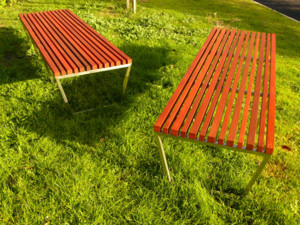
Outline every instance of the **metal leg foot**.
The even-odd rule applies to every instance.
[[[126,89],[130,73],[131,69],[131,65],[127,68],[126,73],[124,79],[123,85],[122,96],[126,95],[125,94]]]
[[[247,194],[251,189],[253,185],[262,172],[266,164],[269,160],[271,156],[270,154],[266,154],[264,157],[264,158],[257,169],[253,176],[249,182],[244,192],[244,194]]]
[[[165,174],[166,174],[169,181],[171,181],[171,178],[167,162],[164,150],[162,141],[160,136],[156,134],[157,144],[158,142],[158,148],[160,155],[161,160]]]
[[[67,98],[63,88],[59,79],[56,78],[57,83],[62,96],[66,105],[67,109],[70,113],[74,113],[73,112],[70,106]]]
[[[54,79],[51,73],[47,67],[46,69],[48,70],[49,74],[49,76],[51,83],[54,83]]]
[[[60,90],[60,91],[65,103],[68,105],[68,100],[65,93],[63,88],[59,79],[56,79],[58,86]]]

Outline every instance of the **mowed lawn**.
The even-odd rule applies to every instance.
[[[300,24],[249,0],[139,0],[136,15],[125,9],[125,0],[23,0],[0,10],[0,224],[201,224],[299,224],[300,173],[299,168],[300,124]],[[276,105],[276,145],[275,152],[252,191],[246,196],[239,195],[257,167],[261,158],[240,153],[167,139],[163,139],[173,181],[169,183],[163,173],[153,132],[153,125],[174,91],[211,30],[215,26],[272,33],[277,34],[276,83],[277,100]],[[18,13],[58,9],[70,9],[134,60],[125,98],[120,97],[125,69],[117,71],[80,77],[62,81],[74,111],[96,106],[94,111],[72,116],[67,110],[56,84],[51,83],[46,70],[27,39],[18,17]]]

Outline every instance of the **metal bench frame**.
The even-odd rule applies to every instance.
[[[239,31],[214,28],[196,57],[187,72],[155,124],[154,129],[159,152],[164,171],[170,182],[171,178],[163,145],[162,137],[167,137],[179,140],[228,149],[235,151],[261,156],[263,159],[244,190],[244,194],[248,193],[266,165],[273,153],[274,147],[275,113],[275,62],[276,40],[275,34],[263,34],[247,31]],[[237,145],[235,145],[238,127],[241,120],[240,125],[242,129]],[[221,118],[226,118],[225,124],[221,124]],[[216,136],[222,125],[220,136]],[[247,135],[246,147],[243,144]],[[248,111],[251,104],[252,109],[250,114]],[[257,137],[256,130],[260,129]],[[224,92],[224,83],[227,88]],[[227,131],[228,132],[226,143],[225,141]],[[249,118],[251,122],[247,125]],[[249,131],[245,132],[248,126]],[[242,87],[242,91],[237,87]],[[256,89],[253,93],[252,88]]]
[[[58,77],[55,77],[55,79],[57,83],[62,96],[65,103],[69,109],[71,109],[69,105],[68,100],[60,80],[68,78],[70,78],[85,75],[96,73],[104,72],[107,71],[120,69],[125,68],[127,68],[124,79],[123,83],[122,96],[124,96],[126,91],[128,81],[131,69],[132,64],[127,64],[123,65],[115,66],[112,67],[93,70],[82,72],[70,74]],[[74,112],[74,114],[83,113],[81,112],[91,111],[95,109],[93,108],[89,109],[88,109],[77,112]],[[52,76],[50,74],[51,80],[53,80]]]
[[[203,142],[202,140],[201,144],[216,147],[228,149],[238,152],[246,153],[251,154],[262,156],[263,158],[259,166],[253,175],[246,187],[243,194],[247,194],[251,189],[253,185],[257,179],[261,174],[265,166],[271,157],[271,155],[269,154],[265,154],[264,152],[250,151],[245,149],[241,149],[234,147],[227,146],[226,144],[221,145],[216,142],[215,144],[211,143],[206,140]],[[166,137],[175,139],[177,140],[186,141],[199,144],[199,140],[195,140],[178,136],[175,136],[162,133],[154,132],[155,134],[159,152],[160,157],[163,168],[168,180],[171,182],[171,177],[163,145],[162,138],[162,137]]]

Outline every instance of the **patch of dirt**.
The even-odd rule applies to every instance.
[[[287,179],[287,177],[286,170],[288,169],[287,165],[283,162],[271,163],[269,162],[266,166],[266,170],[265,172],[270,176],[281,179]]]

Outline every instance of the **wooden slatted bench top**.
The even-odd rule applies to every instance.
[[[274,149],[275,114],[275,64],[276,38],[275,34],[270,34],[255,32],[214,28],[188,70],[154,126],[154,131],[165,134],[203,141],[210,143],[265,153],[272,154]]]
[[[79,17],[69,10],[57,10],[31,13],[19,14],[20,19],[46,62],[53,73],[55,77],[82,72],[122,65],[131,64],[132,60],[120,50],[83,21]]]

